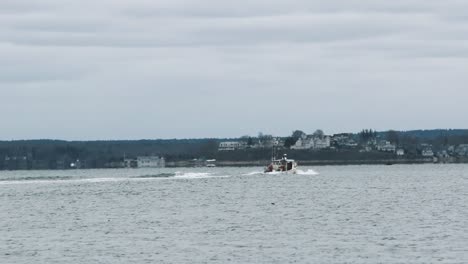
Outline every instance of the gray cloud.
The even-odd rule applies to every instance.
[[[0,1],[0,112],[15,114],[3,120],[0,138],[56,138],[75,139],[237,136],[262,131],[284,136],[297,127],[309,131],[322,127],[327,132],[356,131],[362,128],[399,129],[450,127],[463,127],[464,114],[468,109],[465,103],[468,61],[468,21],[464,12],[468,4],[462,1],[411,0],[407,1],[360,0],[338,1],[242,1],[230,2],[210,0],[200,1],[174,0],[170,1],[120,0],[92,1],[46,0],[41,1]]]

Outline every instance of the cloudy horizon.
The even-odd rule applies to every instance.
[[[290,1],[272,1],[256,0],[229,2],[210,0],[201,1],[189,0],[104,0],[100,1],[42,0],[5,0],[0,2],[0,109],[3,114],[0,140],[49,138],[70,140],[234,137],[264,133],[285,136],[295,129],[311,132],[319,128],[328,133],[357,132],[366,127],[382,131],[390,129],[403,130],[445,128],[467,128],[464,115],[467,111],[468,55],[468,2],[453,0],[444,1],[428,0],[388,1],[379,0],[319,1],[294,0]]]

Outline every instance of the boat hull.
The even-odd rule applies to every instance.
[[[264,173],[279,173],[292,174],[296,174],[297,170],[297,163],[293,161],[290,161],[286,163],[276,162],[274,161],[266,167],[264,171]]]

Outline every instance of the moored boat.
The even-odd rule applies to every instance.
[[[211,168],[216,167],[216,160],[214,159],[209,159],[211,160],[206,160],[206,167],[210,167]]]

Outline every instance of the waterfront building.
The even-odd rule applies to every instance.
[[[396,146],[389,141],[383,140],[379,142],[378,143],[376,147],[378,151],[387,152],[396,152]]]
[[[422,150],[421,155],[424,157],[433,157],[434,155],[434,154],[433,150],[429,148],[426,148]]]
[[[332,145],[338,148],[354,148],[358,146],[358,144],[354,139],[352,134],[346,133],[342,133],[340,134],[336,134],[331,137],[331,145]]]
[[[209,159],[205,161],[205,166],[208,167],[216,167],[216,159]]]
[[[138,169],[139,168],[164,168],[165,166],[165,160],[163,157],[155,156],[139,156],[141,157],[137,157],[136,161]]]
[[[421,156],[422,155],[424,157],[434,157],[435,155],[434,150],[433,152],[432,145],[430,144],[424,143],[420,145]]]
[[[311,149],[313,148],[314,144],[312,137],[308,136],[305,134],[303,134],[296,142],[291,148],[292,149],[298,150]]]
[[[291,149],[299,150],[308,149],[319,150],[329,148],[331,145],[331,137],[329,136],[324,136],[320,137],[312,135],[302,135],[296,142],[292,147],[291,145]]]
[[[462,144],[458,146],[455,149],[455,153],[460,156],[468,156],[468,144]]]
[[[314,137],[313,142],[314,140],[314,144],[313,148],[316,150],[317,150],[323,149],[330,148],[331,144],[331,137],[329,136],[324,136],[322,137]]]
[[[230,151],[242,149],[246,149],[247,147],[247,143],[245,142],[231,141],[227,141],[225,142],[220,142],[218,150],[221,151]]]

